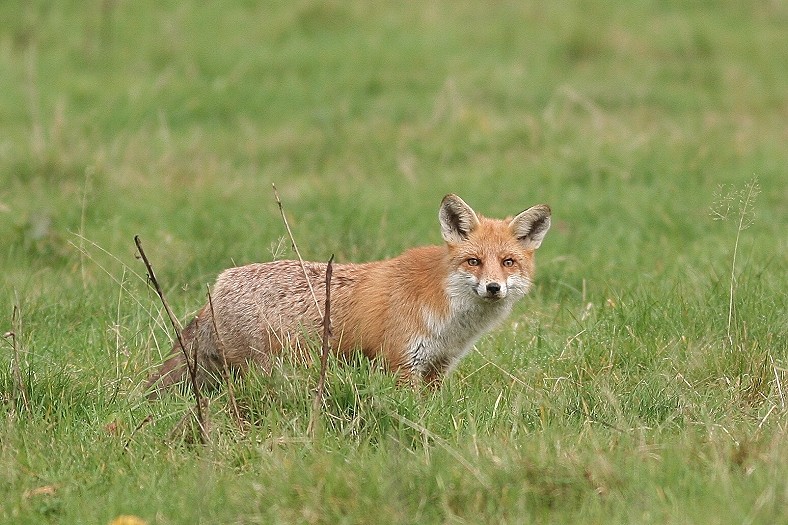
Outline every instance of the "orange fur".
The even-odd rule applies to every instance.
[[[550,225],[550,209],[545,205],[531,207],[513,219],[495,220],[479,216],[457,196],[447,195],[442,202],[439,217],[445,245],[415,248],[389,260],[358,264],[337,264],[333,266],[331,317],[333,332],[331,347],[336,354],[348,355],[359,350],[370,359],[379,359],[389,369],[398,372],[403,380],[419,379],[436,384],[471,347],[476,340],[510,312],[513,304],[528,291],[534,271],[534,254]],[[299,261],[279,261],[231,268],[220,274],[212,291],[213,313],[207,304],[182,334],[191,351],[196,351],[200,367],[199,382],[222,371],[225,367],[242,369],[252,362],[269,369],[271,355],[287,350],[305,357],[308,345],[319,342],[321,319]],[[174,348],[172,355],[147,383],[153,394],[163,387],[184,380],[185,368],[180,348]],[[325,263],[304,263],[319,304],[323,306]]]

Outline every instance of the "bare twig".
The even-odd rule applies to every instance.
[[[323,315],[320,309],[319,303],[316,296],[306,269],[305,265],[298,248],[291,230],[287,221],[279,195],[275,185],[272,182],[272,187],[279,210],[291,242],[293,248],[299,261],[302,270],[308,287],[314,301],[314,303],[319,315],[322,317]]]
[[[241,418],[234,393],[233,383],[226,357],[222,340],[218,328],[211,295],[210,287],[206,286],[207,290],[208,302],[214,331],[216,336],[219,353],[222,357],[223,365],[223,372],[227,382],[228,394],[233,415],[240,426]]]
[[[332,255],[327,264],[325,278],[325,306],[322,324],[323,326],[322,344],[321,348],[320,373],[318,384],[313,400],[312,411],[308,428],[308,433],[311,437],[315,429],[319,410],[324,395],[327,361],[330,348],[331,327],[330,322],[330,286],[333,270],[333,260],[334,256]]]
[[[19,365],[20,361],[20,356],[17,338],[21,331],[21,316],[18,304],[14,304],[12,312],[12,330],[4,334],[4,337],[10,340],[13,354],[12,373],[16,391],[18,392],[22,400],[22,403],[26,411],[30,410],[29,402],[27,398],[26,390],[22,379],[21,370]]]
[[[200,431],[200,439],[203,444],[207,441],[207,435],[202,408],[202,400],[196,377],[197,369],[196,348],[193,362],[192,362],[184,344],[182,336],[182,328],[174,315],[164,294],[156,278],[152,267],[143,249],[139,235],[135,235],[134,240],[140,255],[147,269],[148,276],[164,307],[175,332],[177,341],[185,359],[186,363],[192,391],[195,397],[197,423]]]

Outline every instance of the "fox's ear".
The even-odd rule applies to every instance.
[[[545,205],[536,205],[520,213],[510,222],[509,226],[512,230],[519,241],[524,244],[527,249],[535,250],[540,246],[551,224],[551,210],[549,206]]]
[[[474,211],[460,198],[452,193],[444,197],[442,201],[439,213],[439,219],[441,227],[441,233],[443,238],[447,243],[454,244],[459,243],[466,239],[473,230],[478,226],[479,222],[478,218]]]

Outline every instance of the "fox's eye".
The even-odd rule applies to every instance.
[[[477,266],[481,265],[481,260],[477,258],[470,258],[466,261],[469,266]]]
[[[514,265],[514,260],[511,258],[507,258],[502,261],[503,266],[508,267],[510,267]]]

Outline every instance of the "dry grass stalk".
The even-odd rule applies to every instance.
[[[319,303],[316,296],[302,258],[289,225],[287,221],[279,195],[275,185],[272,182],[272,187],[279,210],[287,232],[291,242],[291,245],[298,259],[308,287],[314,301],[315,306],[320,316],[323,315],[320,309]]]
[[[228,393],[232,414],[239,426],[241,425],[242,420],[235,396],[232,378],[227,361],[222,340],[218,328],[211,295],[210,287],[207,287],[208,302],[211,313],[211,317],[214,331],[216,335],[219,351],[222,356],[223,362],[223,374],[227,383]]]
[[[333,267],[333,254],[327,265],[325,282],[326,290],[325,313],[322,312],[303,260],[285,214],[282,203],[275,185],[272,182],[272,188],[282,219],[291,242],[291,246],[295,252],[317,311],[323,320],[323,333],[321,353],[321,364],[320,377],[313,401],[312,412],[308,426],[307,433],[312,436],[316,428],[318,411],[323,398],[328,354],[330,349],[328,341],[330,334],[330,284]]]
[[[146,267],[149,279],[162,303],[175,332],[177,341],[186,361],[192,392],[195,398],[197,425],[198,423],[200,442],[204,444],[207,442],[207,433],[204,416],[202,408],[203,403],[196,376],[197,372],[197,361],[196,348],[193,349],[194,355],[191,359],[187,351],[182,338],[182,328],[174,315],[164,294],[156,278],[152,267],[142,247],[141,241],[139,236],[135,235],[134,239],[139,253]]]
[[[314,432],[317,422],[318,413],[324,394],[327,363],[330,347],[329,339],[331,336],[330,313],[330,287],[333,270],[333,254],[327,263],[325,278],[325,306],[323,318],[323,331],[322,338],[319,380],[313,400],[312,411],[308,428],[308,433],[311,437]]]
[[[26,411],[30,412],[30,406],[26,391],[22,378],[20,366],[20,355],[18,343],[18,336],[21,332],[21,316],[18,304],[14,304],[12,312],[12,330],[4,334],[5,339],[9,339],[13,354],[12,373],[15,390],[18,394]]]

